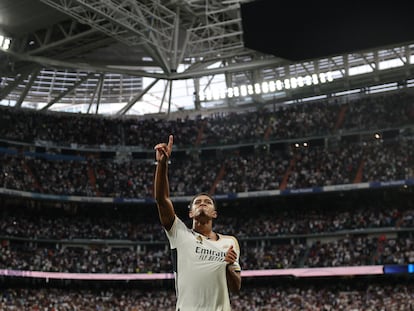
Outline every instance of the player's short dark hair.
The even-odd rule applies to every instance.
[[[217,205],[216,201],[212,195],[206,192],[202,192],[200,193],[199,193],[193,196],[193,198],[191,200],[189,205],[188,206],[188,207],[190,210],[196,198],[202,195],[208,196],[213,202],[216,212],[218,208]]]

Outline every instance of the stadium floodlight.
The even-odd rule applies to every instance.
[[[230,87],[225,90],[209,90],[203,95],[200,94],[200,100],[215,100],[244,96],[242,97],[258,94],[264,94],[271,93],[285,89],[291,89],[300,88],[306,86],[316,85],[320,83],[324,83],[334,81],[333,72],[328,71],[317,74],[315,73],[311,75],[302,76],[286,78],[283,80],[276,80],[264,81],[261,83],[250,84]]]
[[[300,77],[297,77],[297,83],[298,87],[303,87],[304,85],[304,80],[302,76],[298,76]]]
[[[275,92],[276,90],[276,86],[274,81],[272,79],[269,83],[269,91],[271,92]]]
[[[326,74],[327,81],[332,82],[333,80],[333,76],[331,71],[328,71]]]
[[[263,81],[261,86],[263,94],[264,93],[268,93],[269,91],[269,85],[267,81]]]
[[[233,90],[234,89],[230,87],[230,88],[227,89],[227,96],[228,98],[232,98],[234,95]]]
[[[8,50],[10,48],[11,40],[6,38],[3,43],[3,46],[2,47],[4,50]]]
[[[233,93],[235,97],[239,97],[240,95],[239,89],[236,85],[233,89]]]
[[[276,83],[276,89],[279,91],[283,89],[283,84],[281,80],[277,80]]]
[[[254,94],[254,90],[253,85],[251,85],[251,84],[247,86],[247,91],[249,95],[253,95]]]
[[[305,76],[305,83],[307,86],[311,86],[312,84],[312,77],[310,75],[306,75],[308,76]]]
[[[312,83],[315,85],[319,84],[319,82],[317,74],[312,74]]]
[[[284,85],[285,89],[290,89],[290,79],[285,79],[284,81]]]
[[[11,42],[11,39],[0,35],[0,47],[4,50],[8,50],[10,46]]]
[[[210,90],[206,90],[205,95],[205,96],[207,100],[211,100],[212,98],[212,94]]]
[[[293,76],[290,80],[290,85],[292,89],[297,88],[298,84],[297,83],[297,79],[294,77]]]
[[[259,83],[255,83],[254,86],[255,94],[261,94],[261,88]]]
[[[246,96],[248,94],[247,91],[247,86],[245,85],[241,85],[240,88],[240,92],[241,96]]]
[[[220,91],[218,89],[214,89],[212,93],[212,96],[214,100],[219,100],[220,98]]]

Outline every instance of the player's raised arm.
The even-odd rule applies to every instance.
[[[170,229],[175,219],[175,213],[174,208],[169,196],[168,164],[169,159],[171,155],[173,143],[173,135],[169,136],[168,144],[164,143],[160,143],[155,146],[157,166],[156,167],[154,182],[154,196],[157,204],[160,220],[165,229],[168,230]]]

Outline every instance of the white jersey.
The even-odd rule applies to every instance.
[[[227,262],[224,261],[227,250],[232,244],[237,254],[237,262],[234,264],[240,269],[238,261],[240,250],[237,240],[233,236],[219,235],[217,241],[208,239],[202,235],[190,229],[177,217],[176,217],[172,227],[167,233],[173,255],[173,259],[177,300],[176,311],[227,311],[231,310],[226,275],[226,268]]]

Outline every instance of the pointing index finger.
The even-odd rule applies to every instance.
[[[168,148],[171,150],[173,143],[173,135],[169,135]]]

